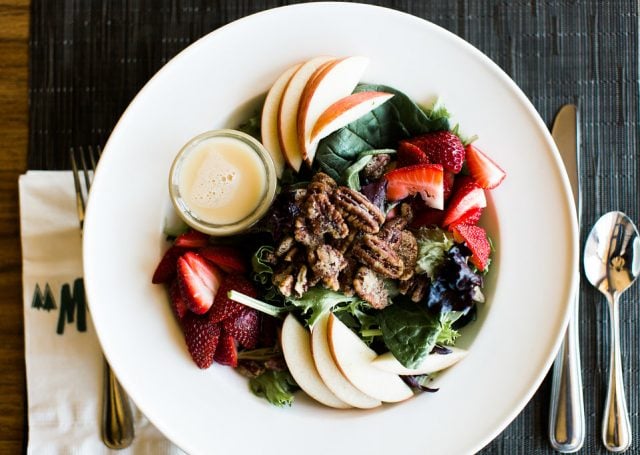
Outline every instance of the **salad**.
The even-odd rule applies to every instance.
[[[484,193],[497,187],[507,175],[490,157],[473,145],[474,139],[463,137],[443,106],[422,107],[394,87],[360,83],[369,59],[357,56],[344,58],[318,57],[289,68],[273,84],[260,111],[238,129],[259,139],[273,160],[278,179],[278,192],[265,216],[245,231],[228,237],[214,237],[185,226],[166,233],[171,243],[154,272],[152,282],[167,286],[171,308],[184,334],[186,345],[197,367],[207,369],[214,363],[231,366],[248,378],[251,391],[278,406],[290,405],[298,388],[324,405],[336,408],[372,408],[387,402],[404,401],[420,391],[436,392],[429,384],[437,373],[463,359],[467,351],[454,345],[462,328],[474,321],[480,303],[484,302],[482,287],[491,263],[492,243],[479,223],[487,201]]]

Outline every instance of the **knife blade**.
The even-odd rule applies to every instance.
[[[579,285],[572,302],[572,313],[563,342],[554,362],[550,402],[549,431],[550,444],[559,452],[570,453],[578,451],[583,446],[585,435],[585,423],[578,332],[579,296]],[[575,203],[577,220],[580,226],[581,214],[579,139],[579,114],[576,106],[572,104],[563,105],[557,114],[552,129],[552,135],[562,158],[570,182]]]

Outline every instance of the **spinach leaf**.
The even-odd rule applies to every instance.
[[[361,187],[360,183],[359,172],[362,171],[375,155],[386,154],[394,154],[397,152],[393,149],[380,149],[376,150],[370,150],[362,152],[359,154],[355,162],[345,170],[342,179],[349,188],[360,191]]]
[[[437,315],[433,315],[414,303],[406,300],[398,300],[379,312],[378,319],[384,341],[387,347],[398,360],[407,368],[414,368],[418,366],[437,344],[446,344],[451,345],[459,334],[453,327],[453,323],[461,317],[464,313],[452,311]]]
[[[381,91],[395,94],[392,98],[374,110],[343,128],[333,133],[320,142],[314,162],[314,169],[323,171],[341,183],[345,183],[342,179],[345,170],[356,160],[360,153],[371,149],[390,148],[395,148],[399,140],[433,131],[449,129],[449,120],[445,109],[439,109],[434,111],[424,110],[403,93],[393,88],[382,85],[360,84],[354,92],[369,91]]]

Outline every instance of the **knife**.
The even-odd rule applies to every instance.
[[[572,298],[572,313],[565,336],[553,366],[549,422],[549,436],[551,444],[555,450],[565,453],[577,452],[583,446],[585,435],[585,422],[578,331],[579,301],[579,286],[576,286],[576,293]],[[581,215],[579,140],[578,126],[579,122],[577,107],[571,104],[563,105],[557,114],[552,129],[552,134],[564,163],[571,186],[577,211],[578,226],[580,225]]]

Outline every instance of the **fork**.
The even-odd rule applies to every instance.
[[[103,356],[104,363],[103,386],[102,433],[102,440],[107,447],[113,449],[122,449],[128,447],[133,441],[135,435],[132,412],[129,398],[112,371],[108,362]],[[85,214],[92,177],[92,173],[96,168],[97,161],[101,153],[101,149],[97,146],[97,158],[93,148],[88,146],[88,164],[83,148],[78,146],[78,154],[72,147],[69,152],[74,181],[76,197],[76,206],[81,230],[83,229]]]

